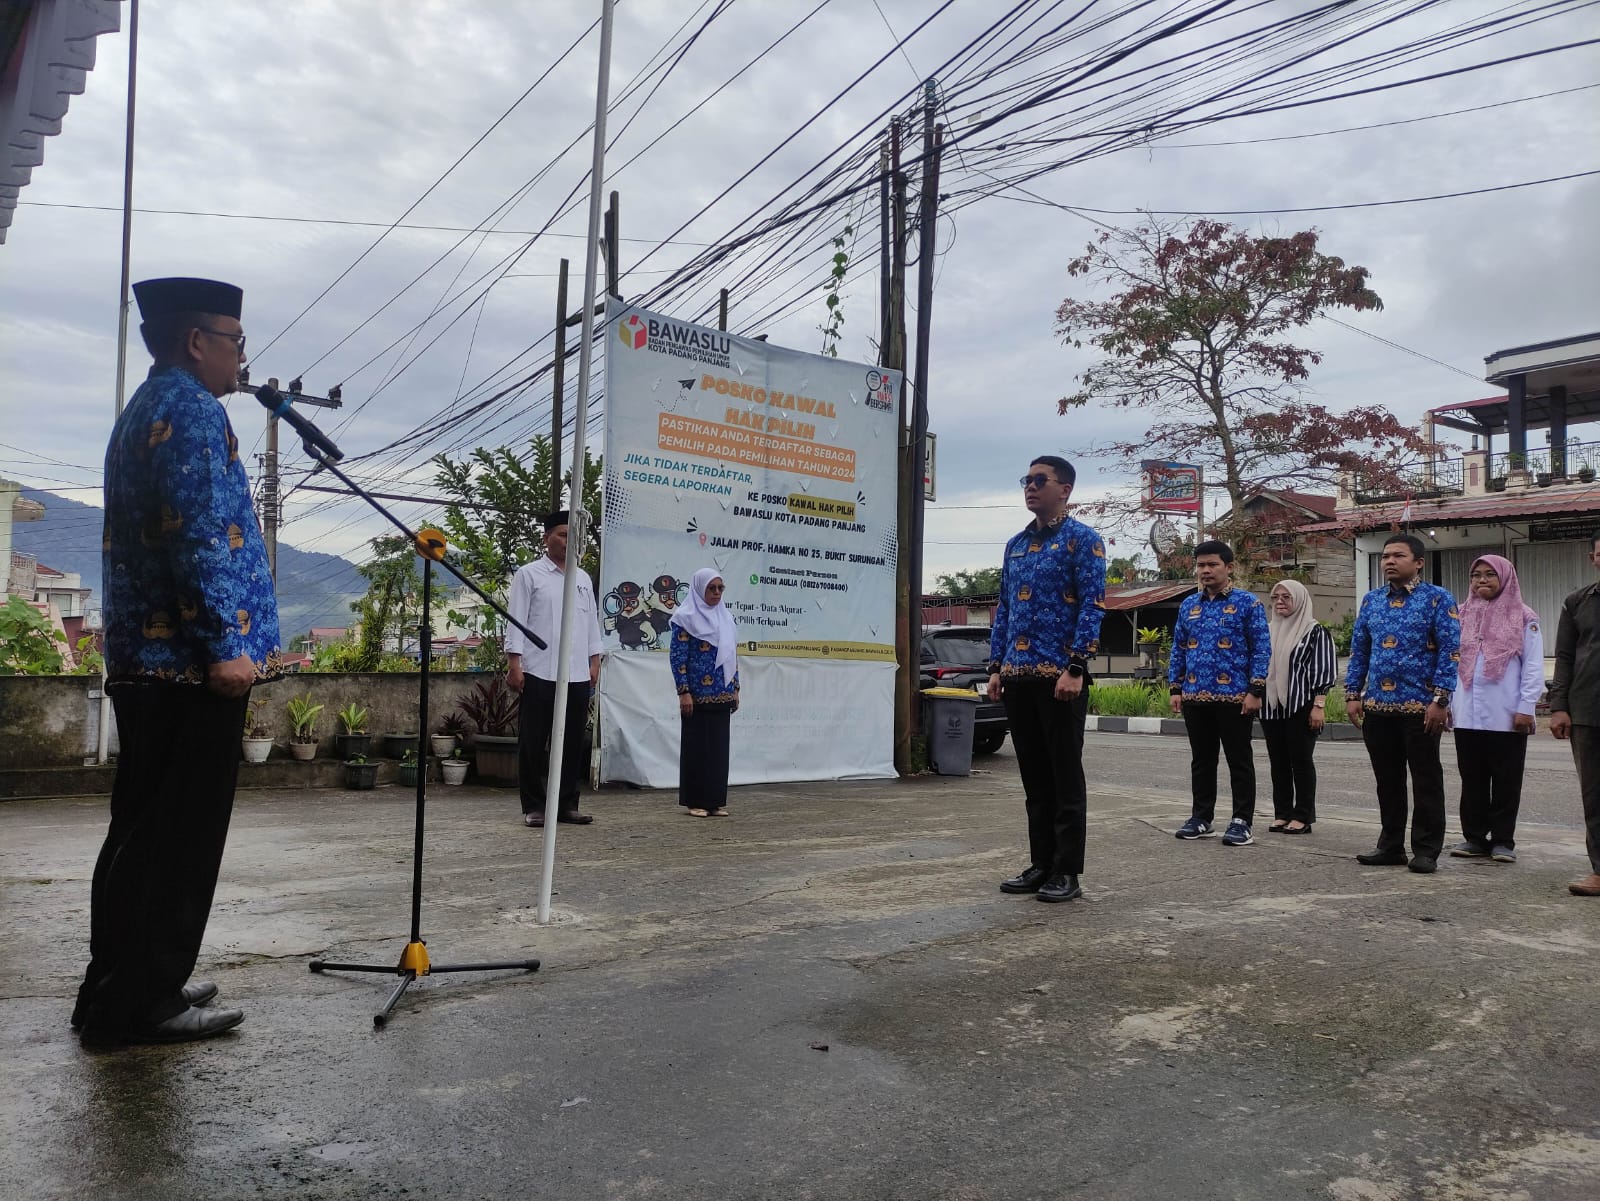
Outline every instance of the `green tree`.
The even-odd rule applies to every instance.
[[[937,576],[936,585],[942,595],[955,597],[965,597],[994,595],[999,592],[1001,571],[998,567],[986,567]]]
[[[0,610],[0,675],[40,675],[61,674],[66,661],[65,646],[46,615],[14,593]]]
[[[518,454],[512,447],[478,448],[460,461],[443,454],[434,457],[435,483],[451,500],[440,522],[463,571],[490,592],[504,591],[518,567],[543,555],[543,517],[547,513],[554,460],[549,437],[539,436],[530,439],[526,454]],[[593,578],[598,574],[601,460],[586,454],[583,505],[596,519],[580,562]],[[570,493],[570,471],[562,479]]]
[[[1383,307],[1363,268],[1319,252],[1316,231],[1260,237],[1213,220],[1165,222],[1152,218],[1138,228],[1105,232],[1068,266],[1068,274],[1110,289],[1106,299],[1067,298],[1056,312],[1056,331],[1068,345],[1097,349],[1103,356],[1078,376],[1079,390],[1059,400],[1060,413],[1090,404],[1152,410],[1154,421],[1141,436],[1088,450],[1114,457],[1117,469],[1131,475],[1151,455],[1202,465],[1209,486],[1227,493],[1237,527],[1215,532],[1238,543],[1246,537],[1244,501],[1260,487],[1324,491],[1346,471],[1394,488],[1403,485],[1403,471],[1428,450],[1422,438],[1380,405],[1337,412],[1303,399],[1302,389],[1322,354],[1289,341],[1292,332],[1335,310],[1371,311]],[[1139,506],[1130,496],[1119,496],[1098,509],[1131,515]]]
[[[416,555],[411,543],[403,534],[378,536],[370,541],[374,556],[356,569],[368,582],[368,592],[350,605],[360,620],[360,630],[348,671],[379,671],[386,654],[386,642],[392,636],[398,649],[404,650],[407,633],[415,634],[420,624],[421,582]]]

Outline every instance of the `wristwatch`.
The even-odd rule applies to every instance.
[[[1451,693],[1443,690],[1436,691],[1432,699],[1432,703],[1443,709],[1449,709],[1451,704]]]

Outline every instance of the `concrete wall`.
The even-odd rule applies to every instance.
[[[0,678],[0,768],[56,766],[82,766],[86,755],[93,755],[96,751],[99,678],[95,676],[4,676]]]
[[[0,769],[77,766],[96,751],[98,703],[90,698],[100,685],[96,677],[58,676],[50,677],[0,677]],[[316,673],[292,676],[254,689],[253,699],[262,702],[260,714],[280,745],[288,742],[292,729],[285,704],[291,696],[309,693],[313,702],[326,705],[318,720],[319,758],[335,756],[334,736],[339,729],[335,711],[354,701],[369,711],[368,732],[378,737],[389,732],[413,732],[417,729],[419,675],[410,673]],[[488,673],[451,673],[430,674],[430,731],[480,682],[492,678]]]

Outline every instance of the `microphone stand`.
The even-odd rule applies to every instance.
[[[397,965],[332,962],[314,959],[308,964],[310,972],[337,971],[396,974],[400,980],[373,1018],[374,1026],[383,1027],[404,993],[419,977],[431,974],[515,969],[534,971],[540,967],[540,959],[454,964],[432,964],[421,934],[422,871],[427,773],[429,689],[432,644],[430,619],[433,563],[437,562],[540,649],[548,645],[444,557],[445,541],[437,531],[415,532],[336,465],[343,453],[318,429],[314,438],[307,434],[302,445],[308,455],[364,500],[405,535],[424,562],[420,648],[419,717],[410,936]]]

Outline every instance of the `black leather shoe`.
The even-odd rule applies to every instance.
[[[1003,881],[999,885],[1001,891],[1010,894],[1025,894],[1038,892],[1047,879],[1047,873],[1044,869],[1034,866],[1030,866],[1017,876]]]
[[[1373,850],[1373,852],[1358,854],[1356,857],[1358,862],[1367,866],[1406,866],[1408,861],[1404,852],[1400,850],[1386,851]]]
[[[104,1027],[93,1023],[84,1029],[84,1041],[99,1044],[157,1044],[195,1041],[217,1036],[239,1025],[244,1019],[243,1011],[236,1009],[197,1008],[192,1006],[172,1017],[158,1023],[128,1027]]]
[[[593,815],[574,811],[558,813],[558,821],[567,824],[591,824],[594,820]]]
[[[190,1006],[203,1006],[207,1004],[217,996],[219,990],[215,983],[208,981],[191,981],[184,985],[181,991],[182,999]]]
[[[1036,900],[1043,902],[1062,902],[1082,896],[1082,891],[1076,875],[1066,874],[1058,874],[1038,889]]]
[[[1425,855],[1417,855],[1410,859],[1408,866],[1410,871],[1421,874],[1433,874],[1437,869],[1436,859]]]

